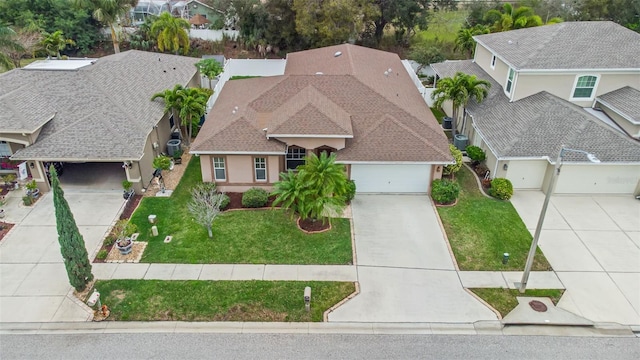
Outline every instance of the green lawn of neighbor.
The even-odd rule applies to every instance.
[[[519,293],[518,289],[490,288],[472,288],[474,289],[469,289],[489,304],[495,309],[498,310],[503,317],[513,310],[518,304],[516,297],[526,296],[527,297],[549,297],[555,305],[557,304],[565,290],[555,289],[540,289],[526,290],[524,294]]]

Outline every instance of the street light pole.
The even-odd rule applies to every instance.
[[[521,281],[514,284],[522,294],[526,291],[526,287],[533,263],[538,244],[550,199],[555,187],[555,185],[561,169],[563,156],[566,151],[571,151],[585,154],[590,162],[596,163],[600,162],[594,154],[581,150],[566,148],[563,144],[558,154],[552,175],[550,179],[545,198],[540,214],[526,262],[525,267]]]

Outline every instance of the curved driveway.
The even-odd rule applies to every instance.
[[[352,205],[360,294],[336,309],[328,318],[330,322],[445,322],[469,323],[481,320],[497,320],[496,315],[464,290],[455,268],[433,206],[428,196],[412,195],[359,195],[353,200]]]

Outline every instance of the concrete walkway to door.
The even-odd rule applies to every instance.
[[[358,195],[352,202],[358,277],[360,285],[360,294],[330,313],[328,318],[330,322],[418,322],[469,323],[481,320],[497,320],[496,315],[489,309],[464,290],[455,268],[433,206],[428,196],[420,195]]]

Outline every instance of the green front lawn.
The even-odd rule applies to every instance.
[[[472,288],[474,289],[469,289],[489,304],[495,309],[504,317],[515,308],[518,304],[516,297],[520,297],[524,296],[529,297],[548,297],[552,299],[553,304],[557,304],[565,290],[553,289],[542,289],[526,290],[524,294],[522,294],[516,289],[492,288]]]
[[[109,320],[138,321],[256,321],[294,322],[321,321],[325,311],[355,291],[355,285],[350,282],[252,281],[171,281],[149,280],[111,280],[96,282],[95,287],[101,294],[101,303],[109,306],[111,313]],[[303,301],[303,294],[305,286],[310,286],[312,290],[311,312],[306,313]]]
[[[456,175],[457,180],[462,188],[457,205],[450,207],[439,207],[438,210],[455,257],[461,270],[473,271],[516,270],[523,270],[532,239],[531,235],[510,202],[485,197],[481,194],[475,179],[475,175],[464,166]],[[538,248],[533,265],[533,270],[549,270],[551,266]],[[510,254],[510,259],[507,265],[502,265],[502,257],[505,252]]]
[[[352,254],[350,224],[348,219],[331,219],[333,228],[329,231],[317,234],[306,234],[299,230],[291,216],[283,210],[246,210],[225,212],[216,219],[213,226],[213,239],[209,238],[206,229],[193,220],[185,205],[191,198],[190,189],[201,181],[199,157],[193,157],[180,183],[172,196],[167,198],[157,197],[144,198],[130,220],[137,225],[140,234],[139,241],[148,241],[148,245],[141,261],[151,263],[227,263],[278,264],[352,264]],[[159,234],[156,238],[151,236],[151,225],[148,221],[149,214],[156,214]],[[166,235],[174,236],[170,243],[163,243]]]

